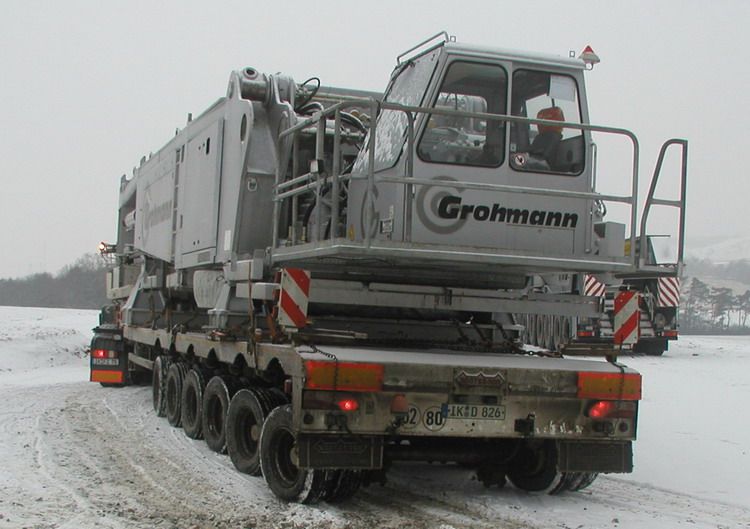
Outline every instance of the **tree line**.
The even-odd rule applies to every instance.
[[[750,290],[746,289],[744,293],[735,294],[731,288],[712,286],[698,277],[716,277],[750,284],[750,261],[746,260],[735,261],[723,264],[715,264],[705,260],[692,260],[687,263],[687,269],[692,277],[690,281],[682,291],[680,310],[680,327],[683,332],[742,332],[748,329],[748,318],[750,314]]]
[[[730,288],[712,286],[698,277],[720,277],[750,284],[750,261],[744,260],[721,264],[715,264],[705,260],[689,260],[686,267],[692,278],[682,289],[680,308],[680,327],[682,332],[727,332],[749,330],[750,310],[750,290],[735,295]],[[0,305],[67,308],[97,309],[107,303],[105,285],[106,263],[98,254],[86,254],[54,275],[49,273],[38,273],[18,279],[0,279]]]
[[[17,279],[0,279],[0,305],[59,308],[98,309],[106,303],[106,268],[104,260],[96,254],[86,254],[70,265],[66,266],[55,275],[48,273],[38,273]]]

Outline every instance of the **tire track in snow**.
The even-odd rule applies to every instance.
[[[567,528],[612,526],[617,519],[626,528],[631,515],[642,521],[644,512],[662,527],[750,527],[750,511],[615,478],[601,477],[587,492],[554,497],[530,496],[509,486],[501,490],[484,488],[471,477],[471,472],[453,466],[407,465],[394,467],[386,486],[371,485],[344,505],[303,506],[283,504],[270,494],[263,479],[238,474],[227,457],[212,453],[202,441],[194,441],[153,414],[147,388],[110,389],[83,383],[59,386],[16,389],[13,397],[0,391],[0,398],[10,399],[14,413],[0,416],[0,424],[14,430],[34,430],[34,456],[28,456],[30,466],[44,469],[36,479],[50,490],[51,499],[42,505],[38,514],[26,513],[35,527],[53,527],[66,522],[68,527],[144,528],[162,524],[167,527],[212,527],[234,529],[245,526],[288,529],[313,526],[328,529],[402,529],[530,528],[537,527]],[[23,414],[42,413],[36,422],[24,421]],[[40,401],[55,403],[38,409]]]

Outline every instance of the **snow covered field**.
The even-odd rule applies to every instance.
[[[612,477],[601,476],[588,491],[557,496],[533,496],[511,488],[486,489],[474,479],[471,471],[452,466],[410,464],[395,467],[385,487],[370,486],[345,505],[310,507],[284,504],[273,497],[261,479],[238,474],[227,457],[212,453],[202,441],[192,441],[152,413],[150,391],[148,387],[104,388],[88,382],[88,359],[83,355],[98,313],[87,311],[0,307],[0,528],[249,528],[321,527],[330,529],[463,528],[750,528],[750,425],[750,338],[683,337],[664,357],[635,357],[622,360],[644,374],[644,391],[633,475]]]

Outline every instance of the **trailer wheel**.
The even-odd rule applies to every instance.
[[[530,345],[536,345],[536,315],[531,315],[527,315],[527,335],[528,341],[526,342]]]
[[[505,464],[494,464],[490,462],[482,462],[476,470],[476,476],[478,481],[479,481],[487,488],[494,486],[502,488],[506,485],[507,481],[506,477],[507,469]]]
[[[544,348],[550,351],[555,351],[555,317],[551,315],[547,314],[544,317]]]
[[[292,409],[290,405],[276,407],[268,416],[262,428],[260,442],[260,458],[262,472],[271,491],[279,498],[286,501],[309,504],[318,502],[326,492],[326,485],[330,484],[328,472],[320,470],[307,470],[299,468],[296,444],[296,437],[292,425]]]
[[[340,470],[329,472],[329,481],[323,499],[330,503],[336,503],[345,501],[352,497],[360,488],[363,482],[364,474],[362,470]]]
[[[522,490],[529,492],[537,492],[555,494],[563,490],[569,476],[557,470],[557,449],[554,441],[528,442],[509,464],[507,476],[513,485]]]
[[[642,340],[637,342],[634,347],[634,352],[641,353],[651,356],[662,356],[668,348],[668,342],[665,338],[664,340],[657,339],[651,340]]]
[[[546,329],[547,327],[545,323],[546,319],[545,315],[536,315],[536,341],[535,345],[542,347],[546,347]]]
[[[166,384],[167,374],[169,367],[169,361],[166,356],[160,355],[154,361],[152,377],[152,393],[153,407],[158,417],[164,417],[166,413]]]
[[[192,439],[198,439],[202,438],[202,419],[201,421],[203,397],[205,386],[205,381],[202,373],[199,369],[195,367],[189,371],[184,380],[181,398],[181,418],[184,431],[187,436]]]
[[[226,453],[226,431],[225,429],[226,417],[230,399],[229,389],[224,379],[219,376],[213,376],[206,386],[203,396],[201,420],[204,438],[210,449],[219,453]]]
[[[583,473],[579,482],[576,484],[574,489],[571,488],[570,490],[580,491],[585,489],[591,485],[596,479],[598,475],[597,473]]]
[[[261,430],[271,404],[265,401],[258,392],[248,389],[242,389],[233,396],[229,404],[226,421],[226,444],[228,453],[236,469],[244,473],[256,476],[260,475],[260,464],[259,445]]]
[[[167,374],[166,387],[166,416],[170,425],[176,427],[180,427],[182,423],[181,418],[181,403],[183,384],[187,368],[185,364],[181,362],[176,362],[171,364]]]
[[[558,352],[561,351],[564,340],[564,318],[560,316],[553,316],[552,326],[553,330],[553,334],[554,350]]]

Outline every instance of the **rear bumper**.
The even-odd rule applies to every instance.
[[[304,468],[321,469],[344,469],[377,470],[394,461],[425,461],[456,462],[479,466],[486,463],[495,463],[511,460],[528,439],[480,440],[425,438],[418,440],[399,441],[380,436],[369,436],[321,434],[317,435],[301,435],[297,444],[300,466]],[[630,473],[633,469],[632,441],[606,441],[557,441],[557,469],[562,472],[611,473]]]

